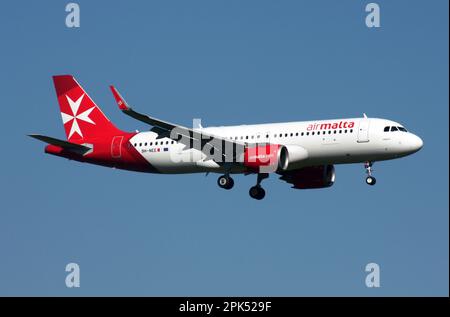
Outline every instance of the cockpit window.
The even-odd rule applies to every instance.
[[[387,132],[392,131],[390,132],[397,131],[408,132],[404,127],[398,126],[388,126],[384,127],[384,132]]]

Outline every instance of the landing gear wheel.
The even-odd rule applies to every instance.
[[[251,187],[249,191],[249,195],[253,198],[259,200],[263,199],[265,196],[265,190],[260,186],[256,185],[256,186]]]
[[[376,178],[372,176],[368,176],[366,179],[366,182],[367,184],[372,186],[376,184]]]
[[[366,183],[371,186],[375,185],[376,181],[375,177],[372,176],[372,171],[373,162],[366,162],[364,163],[364,167],[366,170],[367,175],[368,175],[366,179]]]
[[[229,190],[230,189],[234,186],[234,180],[229,176],[223,175],[219,177],[217,181],[218,184],[221,188]]]

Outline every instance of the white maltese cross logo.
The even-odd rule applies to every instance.
[[[83,137],[81,130],[78,124],[77,120],[81,120],[93,124],[95,124],[89,117],[90,114],[95,107],[95,106],[90,108],[82,113],[78,114],[78,110],[85,94],[78,98],[75,102],[66,95],[67,100],[71,109],[72,113],[71,115],[61,112],[62,119],[64,125],[72,120],[72,125],[69,134],[68,138],[70,139],[72,135],[76,132],[79,136]]]

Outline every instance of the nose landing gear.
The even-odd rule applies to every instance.
[[[253,198],[259,200],[263,199],[265,196],[265,190],[261,187],[261,183],[263,179],[265,179],[269,177],[269,174],[265,173],[258,173],[257,179],[257,183],[255,186],[251,187],[249,191],[249,195]]]
[[[366,178],[366,182],[367,184],[372,186],[376,184],[376,178],[372,176],[372,167],[373,163],[371,162],[367,162],[363,164],[366,170],[366,172],[368,176]]]

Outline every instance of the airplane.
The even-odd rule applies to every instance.
[[[28,135],[48,144],[45,148],[45,153],[73,160],[114,168],[139,172],[169,174],[202,173],[220,173],[217,182],[219,187],[228,190],[234,186],[233,174],[256,175],[256,184],[250,188],[249,195],[258,201],[265,197],[265,191],[261,185],[262,181],[272,175],[276,175],[295,189],[314,189],[331,187],[335,181],[335,164],[363,163],[367,174],[365,181],[369,185],[375,185],[376,181],[372,167],[374,162],[400,158],[415,153],[424,146],[421,138],[408,131],[399,123],[390,120],[366,117],[324,120],[213,127],[204,127],[200,125],[190,128],[165,121],[137,112],[131,108],[114,86],[109,86],[120,110],[125,114],[152,127],[147,132],[128,132],[120,130],[109,120],[72,75],[53,75],[53,80],[67,139],[63,140],[37,134]]]

